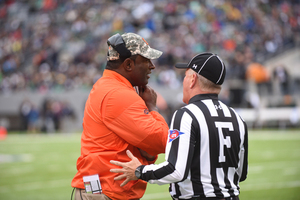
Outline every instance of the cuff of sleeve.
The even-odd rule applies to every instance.
[[[143,177],[144,177],[143,172],[144,167],[145,169],[145,165],[141,165],[140,167],[141,175],[140,179],[144,180]]]

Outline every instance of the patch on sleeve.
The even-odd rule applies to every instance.
[[[169,142],[173,141],[175,139],[179,136],[185,133],[183,132],[181,132],[176,129],[172,130],[169,130]]]
[[[144,114],[149,114],[149,110],[147,109],[145,109],[144,112]]]

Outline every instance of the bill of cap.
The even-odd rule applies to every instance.
[[[126,47],[130,50],[132,55],[140,55],[148,59],[155,59],[159,58],[162,54],[163,52],[160,51],[155,49],[151,48],[144,38],[141,37],[141,36],[134,33],[124,33],[122,36],[125,43],[126,43]]]
[[[149,59],[158,59],[163,53],[163,52],[149,47],[147,51],[146,52],[142,52],[136,53],[140,55],[141,55],[146,58]]]
[[[174,65],[176,66],[174,67],[179,68],[188,68],[188,64],[186,63],[178,63]]]

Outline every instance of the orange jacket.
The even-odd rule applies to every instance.
[[[72,187],[80,188],[84,189],[83,176],[97,174],[99,175],[103,193],[112,199],[138,199],[142,197],[146,188],[146,182],[139,180],[129,182],[124,188],[119,185],[125,180],[114,181],[116,174],[108,171],[113,168],[117,168],[117,166],[110,164],[110,160],[126,161],[130,161],[125,151],[128,149],[138,158],[142,164],[146,165],[154,163],[154,161],[150,162],[142,157],[138,149],[139,148],[152,155],[156,155],[160,153],[164,153],[167,140],[168,126],[164,119],[158,112],[154,111],[149,112],[142,98],[136,92],[128,80],[116,72],[109,70],[105,70],[102,76],[94,85],[86,102],[83,123],[83,130],[81,140],[81,155],[77,161],[77,172],[71,183]]]

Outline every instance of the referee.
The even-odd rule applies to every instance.
[[[141,165],[137,159],[127,150],[127,154],[133,160],[126,163],[115,161],[110,163],[123,167],[118,169],[111,169],[111,172],[120,173],[114,180],[127,179],[120,185],[123,186],[131,180],[141,179],[153,184],[170,184],[169,191],[173,199],[216,200],[238,200],[240,191],[239,182],[245,180],[247,175],[248,161],[248,138],[247,127],[245,123],[237,113],[233,109],[228,107],[218,99],[218,95],[225,77],[225,66],[220,57],[212,53],[204,53],[196,55],[188,64],[176,64],[176,68],[186,68],[185,77],[183,81],[183,101],[187,105],[175,111],[171,122],[165,156],[166,161],[157,165]]]

